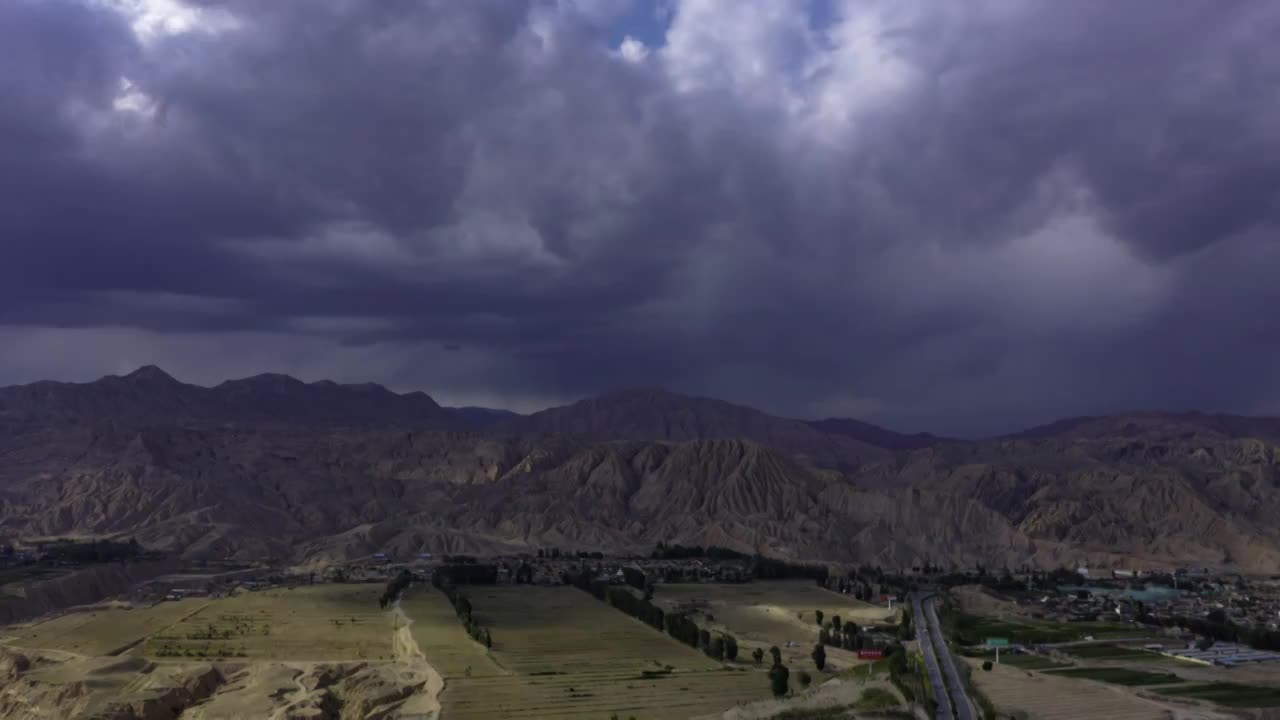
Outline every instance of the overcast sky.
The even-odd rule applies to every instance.
[[[982,436],[1064,416],[1141,408],[1280,413],[1280,2],[1214,0],[928,1],[654,0],[2,0],[0,17],[0,385],[41,379],[86,380],[152,363],[201,385],[264,371],[426,390],[444,404],[484,404],[528,411],[616,388],[650,386],[719,397],[795,417],[853,416],[905,430]]]

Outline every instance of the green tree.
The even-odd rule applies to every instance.
[[[825,668],[826,655],[824,645],[820,643],[815,646],[811,655],[814,661],[816,667],[820,672]]]
[[[713,637],[708,645],[707,654],[711,657],[718,660],[723,660],[725,656],[724,641],[719,637]]]
[[[711,641],[711,636],[709,631],[705,629],[700,629],[698,635],[699,643],[699,647],[705,650],[709,649]]]
[[[773,665],[781,665],[781,653],[779,648],[775,645],[770,648],[768,652],[772,655]]]
[[[842,621],[840,616],[836,615],[832,617],[832,628],[834,632],[838,637],[842,632]]]
[[[752,656],[756,665],[760,665],[762,662],[764,654],[764,649],[757,647],[752,651]]]
[[[789,670],[783,665],[779,663],[774,665],[769,672],[770,685],[773,693],[776,697],[781,697],[786,695],[789,690]]]
[[[739,648],[735,638],[729,634],[724,637],[724,658],[730,661],[735,661],[738,655]]]
[[[823,623],[824,613],[820,610],[815,610],[815,616],[816,622],[820,627]]]

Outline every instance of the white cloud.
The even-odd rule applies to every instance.
[[[644,43],[628,35],[624,38],[615,52],[616,55],[627,61],[635,63],[641,62],[649,56],[650,50]]]
[[[788,104],[803,81],[803,72],[817,48],[818,38],[810,27],[805,3],[767,0],[683,0],[675,6],[675,13],[662,55],[674,86],[681,92],[716,89],[732,91],[739,95],[772,104]]]
[[[99,0],[122,10],[131,20],[131,24],[137,37],[145,43],[168,36],[191,32],[199,32],[215,34],[239,28],[240,22],[234,15],[222,8],[216,7],[202,7],[179,0]]]

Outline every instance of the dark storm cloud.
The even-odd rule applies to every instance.
[[[0,369],[0,382],[49,371],[33,355],[76,347],[64,375],[91,375],[134,360],[170,359],[175,373],[206,381],[249,369],[378,380],[450,397],[530,406],[620,386],[657,385],[722,396],[794,415],[852,414],[903,426],[974,435],[1066,414],[1154,406],[1280,413],[1280,330],[1273,316],[1280,173],[1279,9],[1269,2],[824,3],[815,17],[801,3],[674,2],[664,45],[611,47],[643,3],[591,1],[325,2],[18,0],[0,5],[0,193],[0,324],[18,349]]]

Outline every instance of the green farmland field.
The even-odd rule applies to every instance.
[[[611,716],[645,718],[687,717],[722,711],[738,703],[764,698],[769,694],[766,673],[748,666],[728,667],[571,587],[473,587],[465,589],[476,619],[492,632],[492,662],[504,672],[477,673],[475,663],[470,676],[449,675],[442,699],[445,717],[454,720],[493,718],[607,718]],[[436,662],[431,649],[418,640],[428,662]],[[455,673],[460,660],[449,661]]]
[[[1161,694],[1207,701],[1230,707],[1253,708],[1263,708],[1280,707],[1280,689],[1268,687],[1250,686],[1231,683],[1210,683],[1171,688],[1164,688],[1156,690]]]
[[[1119,685],[1132,686],[1139,686],[1169,684],[1184,682],[1181,678],[1171,673],[1156,673],[1117,667],[1089,667],[1057,670],[1048,670],[1047,673],[1063,677],[1095,680]]]

